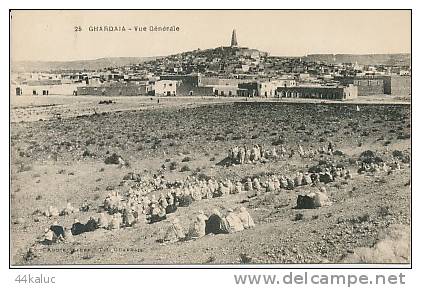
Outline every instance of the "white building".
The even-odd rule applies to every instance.
[[[258,87],[259,95],[263,97],[274,97],[277,89],[278,85],[277,81],[267,81],[265,82],[260,82]]]
[[[157,80],[154,85],[155,95],[158,96],[176,96],[177,88],[177,82],[179,81],[171,80]]]
[[[85,86],[87,84],[81,83],[70,83],[72,84],[50,85],[19,85],[11,84],[11,91],[12,95],[21,96],[19,95],[28,96],[52,95],[61,95],[65,96],[74,95],[77,90],[77,87]]]
[[[258,90],[259,96],[266,97],[272,97],[276,96],[276,91],[278,87],[293,87],[297,86],[296,84],[296,80],[294,79],[286,78],[284,79],[274,79],[269,81],[261,82],[259,84]]]
[[[280,87],[293,87],[297,86],[297,81],[293,78],[286,77],[284,78],[273,80],[277,82],[277,86]]]

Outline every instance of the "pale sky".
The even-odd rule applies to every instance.
[[[278,11],[12,11],[11,28],[11,60],[39,60],[50,61],[95,59],[105,57],[132,57],[163,56],[198,49],[204,49],[230,45],[231,31],[236,28],[239,45],[243,47],[256,48],[277,56],[300,56],[308,54],[327,53],[377,54],[384,53],[411,53],[411,11],[378,11],[374,10],[356,11],[291,11],[282,10]],[[179,26],[181,32],[88,32],[89,26],[103,26],[114,25],[127,27],[156,25],[161,26]],[[74,32],[74,26],[82,26],[83,32]]]

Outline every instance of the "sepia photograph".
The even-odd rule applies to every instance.
[[[412,10],[10,10],[9,156],[10,160],[9,262],[11,267],[39,267],[79,265],[144,265],[180,267],[187,265],[205,267],[285,264],[372,265],[411,265],[412,81]]]

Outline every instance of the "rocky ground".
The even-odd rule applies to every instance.
[[[410,262],[409,241],[411,187],[410,152],[410,105],[361,105],[358,112],[355,104],[325,103],[272,103],[262,102],[178,104],[165,105],[161,104],[154,109],[114,110],[79,111],[73,107],[68,117],[56,117],[53,106],[16,106],[12,111],[11,137],[11,248],[12,264],[19,265],[45,264],[157,264],[281,263],[295,263]],[[256,228],[228,235],[209,235],[197,240],[164,245],[157,242],[164,234],[168,221],[111,231],[100,230],[75,236],[75,243],[62,243],[46,246],[35,242],[55,220],[68,228],[75,217],[84,222],[97,213],[95,209],[53,219],[37,215],[51,204],[61,209],[70,201],[74,207],[81,207],[86,200],[93,207],[98,207],[110,191],[116,190],[123,194],[129,187],[122,178],[129,172],[141,173],[142,177],[162,176],[170,181],[192,176],[239,181],[252,176],[266,177],[271,174],[290,175],[320,163],[320,161],[334,161],[347,167],[354,175],[353,179],[336,181],[325,185],[333,206],[304,210],[295,209],[297,195],[317,188],[306,186],[290,191],[282,190],[253,197],[243,194],[199,201],[186,208],[179,208],[176,215],[187,230],[195,211],[202,210],[208,213],[215,207],[225,211],[229,207],[246,206],[256,223]],[[225,167],[219,164],[226,156],[231,146],[260,144],[267,149],[283,145],[289,149],[296,149],[299,143],[306,149],[325,146],[331,140],[342,153],[331,155],[321,154],[311,158],[297,157],[271,160],[267,163],[249,164]],[[357,174],[356,160],[365,150],[370,150],[388,164],[399,160],[402,170]],[[106,165],[103,160],[114,152],[120,155],[131,165],[121,168],[116,165]],[[36,113],[49,116],[40,121],[28,121]],[[28,247],[33,247],[35,254],[27,258]],[[395,252],[385,256],[384,249]],[[91,106],[104,106],[91,102]]]

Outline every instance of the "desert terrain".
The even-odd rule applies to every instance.
[[[411,185],[411,105],[399,98],[386,101],[360,98],[354,102],[253,100],[230,98],[162,98],[138,97],[11,97],[11,265],[97,264],[226,264],[297,263],[410,263]],[[293,175],[299,171],[304,172],[327,163],[336,163],[351,171],[352,179],[339,178],[324,185],[332,205],[315,209],[296,209],[297,196],[319,188],[308,185],[289,190],[281,189],[273,192],[245,193],[195,201],[188,207],[180,207],[175,213],[186,230],[199,209],[208,214],[216,207],[223,212],[232,207],[245,206],[256,223],[255,228],[227,235],[207,235],[199,239],[165,244],[160,242],[169,224],[168,220],[152,224],[141,224],[116,230],[100,229],[74,236],[74,242],[43,245],[38,240],[54,221],[69,228],[75,218],[83,222],[96,215],[106,196],[113,190],[124,196],[134,183],[125,176],[132,172],[140,174],[143,182],[158,177],[169,183],[189,177],[246,182],[246,178],[259,178],[263,181],[272,175]],[[230,147],[259,144],[266,149],[278,149],[282,144],[290,151],[302,146],[305,150],[325,147],[331,141],[336,149],[333,154],[318,153],[310,157],[281,157],[263,162],[238,165],[223,165]],[[400,169],[358,173],[358,162],[367,152],[386,164],[400,163]],[[41,213],[51,205],[62,209],[69,201],[76,209],[88,205],[91,209],[64,216],[46,217]],[[104,164],[104,160],[115,152],[129,164],[125,166]],[[113,100],[111,104],[97,104],[102,100]],[[165,187],[156,193],[169,191]]]

